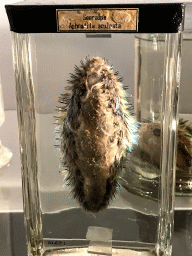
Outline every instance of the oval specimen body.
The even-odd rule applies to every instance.
[[[137,126],[132,116],[129,112],[129,105],[125,99],[124,91],[121,84],[116,77],[111,67],[100,57],[88,59],[85,63],[81,62],[81,67],[75,67],[75,73],[71,75],[71,80],[69,80],[68,94],[61,95],[60,102],[64,104],[59,110],[62,121],[61,144],[61,151],[63,155],[63,165],[68,167],[68,183],[72,188],[73,195],[79,202],[86,211],[96,212],[107,207],[111,198],[113,197],[118,187],[118,175],[122,169],[123,161],[126,152],[130,151],[132,144],[136,138],[136,134]]]

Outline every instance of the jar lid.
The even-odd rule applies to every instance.
[[[11,31],[19,33],[56,33],[60,32],[81,33],[126,33],[176,33],[182,31],[183,27],[184,5],[182,4],[135,4],[72,4],[68,1],[69,4],[59,4],[64,1],[41,1],[35,0],[37,1],[25,1],[15,4],[11,4],[5,6],[9,20]]]

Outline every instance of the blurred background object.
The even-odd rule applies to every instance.
[[[9,25],[7,18],[6,13],[4,6],[6,4],[12,3],[17,1],[11,0],[1,0],[0,3],[0,70],[2,87],[4,103],[4,109],[7,110],[16,110],[15,84],[13,67],[12,56],[12,52],[11,39]]]
[[[13,154],[12,153],[8,148],[2,145],[1,140],[0,141],[0,168],[1,168],[5,166],[9,163],[11,159]],[[1,75],[0,78],[0,127],[2,126],[5,121],[4,105],[3,98],[2,88],[1,79]]]

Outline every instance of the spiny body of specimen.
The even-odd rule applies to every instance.
[[[59,100],[62,105],[59,109],[59,116],[58,120],[61,128],[61,147],[63,166],[67,166],[67,180],[72,189],[73,197],[77,199],[81,206],[87,211],[96,212],[107,207],[118,188],[118,176],[123,166],[123,159],[126,153],[130,151],[132,145],[137,138],[136,132],[137,128],[136,122],[130,112],[130,106],[126,100],[124,89],[114,73],[111,66],[110,68],[104,59],[96,57],[91,59],[87,59],[85,63],[82,62],[80,67],[75,66],[75,73],[71,75],[71,80],[68,81],[67,94],[62,94]]]

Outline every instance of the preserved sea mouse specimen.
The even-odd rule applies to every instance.
[[[179,123],[178,131],[178,135],[177,154],[177,167],[181,169],[185,170],[192,167],[192,127],[189,125],[187,125],[187,120],[185,120],[181,119]]]
[[[138,132],[139,136],[137,152],[139,152],[140,156],[147,161],[151,163],[159,168],[160,166],[161,144],[161,127],[160,123],[157,123],[153,122],[155,123],[150,123],[140,128]],[[188,122],[182,119],[179,121],[178,130],[177,155],[177,160],[176,164],[178,168],[186,169],[192,166],[192,128],[186,124]]]
[[[143,196],[150,197],[154,199],[158,199],[158,187],[160,174],[161,156],[161,141],[162,127],[160,122],[150,122],[152,123],[143,124],[138,130],[138,139],[137,144],[132,150],[132,154],[130,160],[125,163],[127,171],[123,171],[120,178],[120,182],[123,187],[129,191],[133,193],[138,193]],[[190,184],[192,167],[192,128],[188,123],[187,125],[188,121],[181,119],[178,125],[177,150],[176,169],[176,191],[180,193],[183,189],[186,192],[191,192],[191,188]]]
[[[82,207],[87,211],[96,212],[107,207],[111,198],[113,198],[118,187],[118,176],[123,167],[123,163],[126,153],[130,151],[132,145],[136,139],[137,126],[133,117],[130,113],[130,105],[127,103],[121,83],[113,72],[112,67],[109,67],[105,60],[99,57],[87,59],[85,63],[82,62],[80,67],[75,66],[75,73],[71,75],[71,80],[69,80],[68,93],[61,95],[59,102],[63,104],[59,109],[59,117],[61,129],[61,148],[63,165],[67,167],[67,177],[68,183],[72,188],[72,194],[79,202]]]

